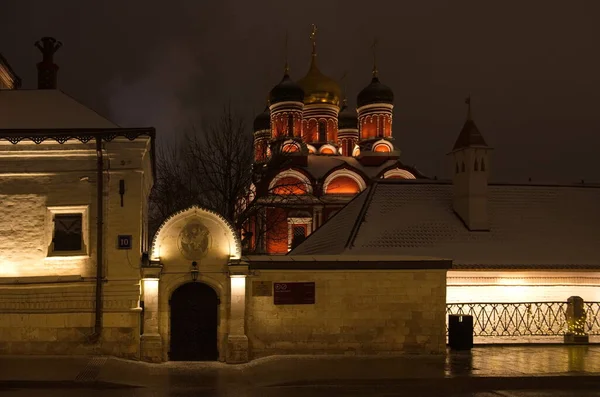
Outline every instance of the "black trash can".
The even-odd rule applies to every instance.
[[[450,348],[456,350],[470,350],[473,346],[473,316],[460,314],[449,314],[448,325],[448,343]]]

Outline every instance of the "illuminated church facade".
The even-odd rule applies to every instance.
[[[248,228],[253,237],[250,244],[252,251],[273,254],[285,254],[319,227],[356,195],[367,188],[373,179],[412,179],[424,177],[416,169],[406,166],[399,160],[400,150],[395,146],[392,131],[394,92],[380,81],[375,61],[371,81],[357,96],[357,110],[348,107],[338,82],[322,73],[317,65],[316,28],[313,26],[311,63],[307,74],[295,83],[291,78],[287,61],[283,78],[269,93],[268,106],[254,121],[255,180],[252,193],[264,207],[263,211]]]

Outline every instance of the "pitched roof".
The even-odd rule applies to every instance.
[[[60,90],[2,90],[0,94],[0,129],[66,129],[89,128],[115,128],[119,126],[77,101]]]
[[[475,124],[473,120],[469,117],[466,121],[453,147],[453,150],[461,149],[462,148],[475,146],[480,147],[488,147],[482,135]]]
[[[478,268],[540,268],[600,267],[600,252],[597,248],[600,237],[599,187],[512,185],[489,185],[489,200],[490,232],[470,232],[454,212],[452,206],[452,184],[440,183],[384,180],[376,183],[351,202],[288,255],[362,254],[430,256],[453,259],[455,267]]]

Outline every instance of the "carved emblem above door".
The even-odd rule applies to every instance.
[[[207,227],[198,220],[192,220],[187,223],[180,232],[178,240],[178,247],[181,253],[186,259],[193,260],[199,260],[206,256],[211,245],[211,236]]]

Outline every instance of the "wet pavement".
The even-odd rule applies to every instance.
[[[513,396],[600,396],[600,346],[529,345],[525,346],[496,346],[476,347],[470,352],[450,352],[445,356],[404,355],[400,356],[277,356],[255,360],[247,364],[231,366],[222,363],[174,362],[159,364],[135,362],[106,357],[48,357],[0,356],[0,395],[5,396],[140,396],[216,396],[263,397],[330,396]]]

